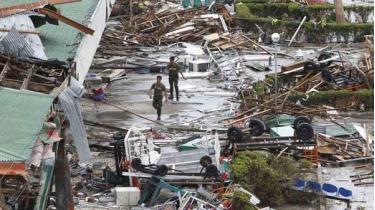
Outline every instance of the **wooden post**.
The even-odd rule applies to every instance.
[[[288,47],[291,45],[295,38],[301,27],[305,21],[307,17],[305,16],[304,16],[297,29],[291,39],[288,45]]]
[[[129,4],[130,14],[129,23],[130,21],[130,26],[132,26],[133,22],[133,6],[132,8],[133,4],[133,1],[131,0],[129,0]]]
[[[336,18],[336,23],[344,23],[345,21],[344,7],[343,6],[342,0],[335,0],[334,2],[335,6]]]
[[[65,143],[65,138],[64,138],[58,143],[57,156],[55,164],[55,175],[56,197],[56,205],[57,209],[59,209],[74,210],[74,206],[72,192],[71,181],[70,170],[66,154]],[[64,131],[62,128],[62,134],[64,134]],[[65,137],[64,135],[62,136]]]

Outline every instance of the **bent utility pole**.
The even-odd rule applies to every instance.
[[[335,0],[334,2],[335,6],[336,18],[336,22],[339,23],[344,23],[345,21],[345,17],[344,8],[342,0]]]

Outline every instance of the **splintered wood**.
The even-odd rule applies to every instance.
[[[181,10],[171,9],[167,9],[163,10],[156,5],[150,6],[141,13],[133,16],[131,22],[129,15],[125,15],[120,18],[121,25],[114,27],[107,27],[99,49],[100,54],[111,54],[112,49],[124,49],[136,45],[149,46],[173,44],[179,42],[194,42],[201,43],[203,39],[213,47],[223,50],[235,48],[251,48],[252,44],[249,39],[239,34],[233,34],[228,32],[233,20],[228,12],[223,5],[217,5],[215,4],[212,9],[213,14],[207,14],[207,8],[193,8]],[[215,39],[210,39],[210,37],[215,36]]]
[[[64,80],[66,75],[64,72],[68,72],[66,70],[60,67],[56,67],[22,61],[12,58],[0,55],[0,85],[6,87],[17,89],[22,89],[45,93],[49,93],[61,85]]]
[[[328,136],[324,134],[317,134],[318,150],[319,154],[324,157],[329,157],[330,161],[347,162],[351,160],[355,161],[357,158],[371,157],[364,153],[365,148],[363,140],[359,138],[349,139],[345,139],[334,137]]]

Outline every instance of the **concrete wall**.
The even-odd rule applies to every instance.
[[[91,35],[86,34],[83,38],[77,50],[76,56],[75,56],[74,60],[76,64],[76,73],[78,81],[82,84],[84,81],[87,74],[89,70],[94,56],[99,45],[100,39],[101,41],[102,34],[105,28],[107,19],[109,18],[112,8],[116,0],[100,0],[95,11],[91,18],[90,22],[89,27],[95,30],[95,34]]]

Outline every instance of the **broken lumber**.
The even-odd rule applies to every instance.
[[[33,30],[27,30],[17,29],[16,31],[19,33],[31,34],[35,34],[39,35],[40,33],[39,31]],[[8,32],[12,30],[10,29],[4,28],[0,28],[0,32]]]
[[[288,48],[294,40],[301,27],[305,21],[307,17],[305,15],[298,27],[291,39],[289,43],[288,44]]]
[[[74,28],[78,29],[78,30],[87,34],[93,35],[95,31],[94,30],[79,23],[73,20],[55,12],[49,9],[44,8],[41,8],[37,9],[37,11],[38,13],[46,15],[52,18],[53,18],[57,19]]]

